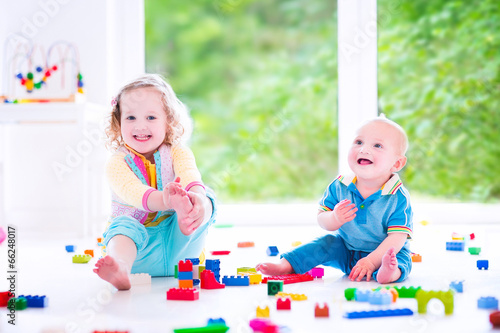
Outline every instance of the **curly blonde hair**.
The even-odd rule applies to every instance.
[[[161,94],[161,99],[167,120],[167,131],[163,143],[170,146],[188,138],[191,130],[191,122],[187,108],[177,97],[171,86],[158,74],[146,74],[130,82],[121,88],[112,103],[113,108],[110,115],[109,123],[105,130],[106,136],[106,146],[109,148],[117,149],[124,144],[121,134],[121,115],[120,102],[124,94],[133,90],[141,88],[153,88]]]

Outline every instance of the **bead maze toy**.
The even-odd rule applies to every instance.
[[[5,40],[4,47],[2,92],[0,96],[3,102],[8,103],[53,102],[75,102],[78,95],[82,95],[84,85],[80,67],[79,53],[75,45],[66,41],[58,41],[49,46],[46,52],[44,46],[34,42],[20,35],[12,34]]]

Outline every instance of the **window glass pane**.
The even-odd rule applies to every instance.
[[[243,0],[173,1],[147,0],[146,5],[146,49],[147,71],[163,74],[179,96],[190,108],[195,127],[191,143],[205,182],[216,190],[219,197],[225,202],[311,200],[317,200],[337,173],[337,88],[337,42],[336,1],[249,1]]]
[[[415,193],[426,196],[465,201],[497,202],[500,197],[500,147],[499,143],[500,123],[500,13],[497,0],[472,1],[424,0],[412,1],[378,0],[378,76],[380,109],[389,117],[400,123],[408,132],[410,143],[407,166],[403,173],[406,185]]]

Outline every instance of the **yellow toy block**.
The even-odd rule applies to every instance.
[[[193,280],[179,280],[179,288],[193,288]]]
[[[249,283],[252,284],[260,284],[262,281],[262,274],[258,273],[250,272],[241,272],[237,274],[241,276],[248,276],[249,278]]]
[[[256,310],[256,317],[259,318],[268,318],[270,317],[270,313],[269,306],[267,306],[263,309],[258,306]]]
[[[453,312],[454,304],[454,296],[453,291],[450,290],[446,292],[442,291],[426,291],[421,289],[416,292],[415,298],[417,299],[418,307],[418,314],[425,314],[427,311],[427,305],[430,299],[436,298],[440,300],[443,304],[445,309],[445,314],[450,316]]]
[[[290,297],[292,300],[297,301],[301,301],[306,300],[308,299],[306,295],[304,294],[296,294],[290,293],[278,292],[276,295],[277,299],[278,298]]]
[[[292,241],[292,246],[295,247],[297,247],[301,245],[303,243],[299,241],[294,241],[293,243]]]
[[[257,273],[256,269],[252,267],[239,267],[241,268],[237,268],[237,274],[244,272],[252,272]]]

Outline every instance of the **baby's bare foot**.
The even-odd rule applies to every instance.
[[[398,267],[398,262],[394,248],[390,248],[383,257],[381,266],[377,274],[377,281],[382,284],[390,283],[397,280],[401,276],[401,272]]]
[[[129,278],[127,265],[123,262],[116,260],[108,255],[103,258],[99,259],[95,266],[97,267],[93,271],[101,278],[106,281],[110,283],[119,290],[127,290],[131,288],[130,278]]]
[[[282,275],[295,273],[292,267],[287,260],[283,258],[278,264],[272,263],[262,263],[257,265],[255,269],[266,275]]]

